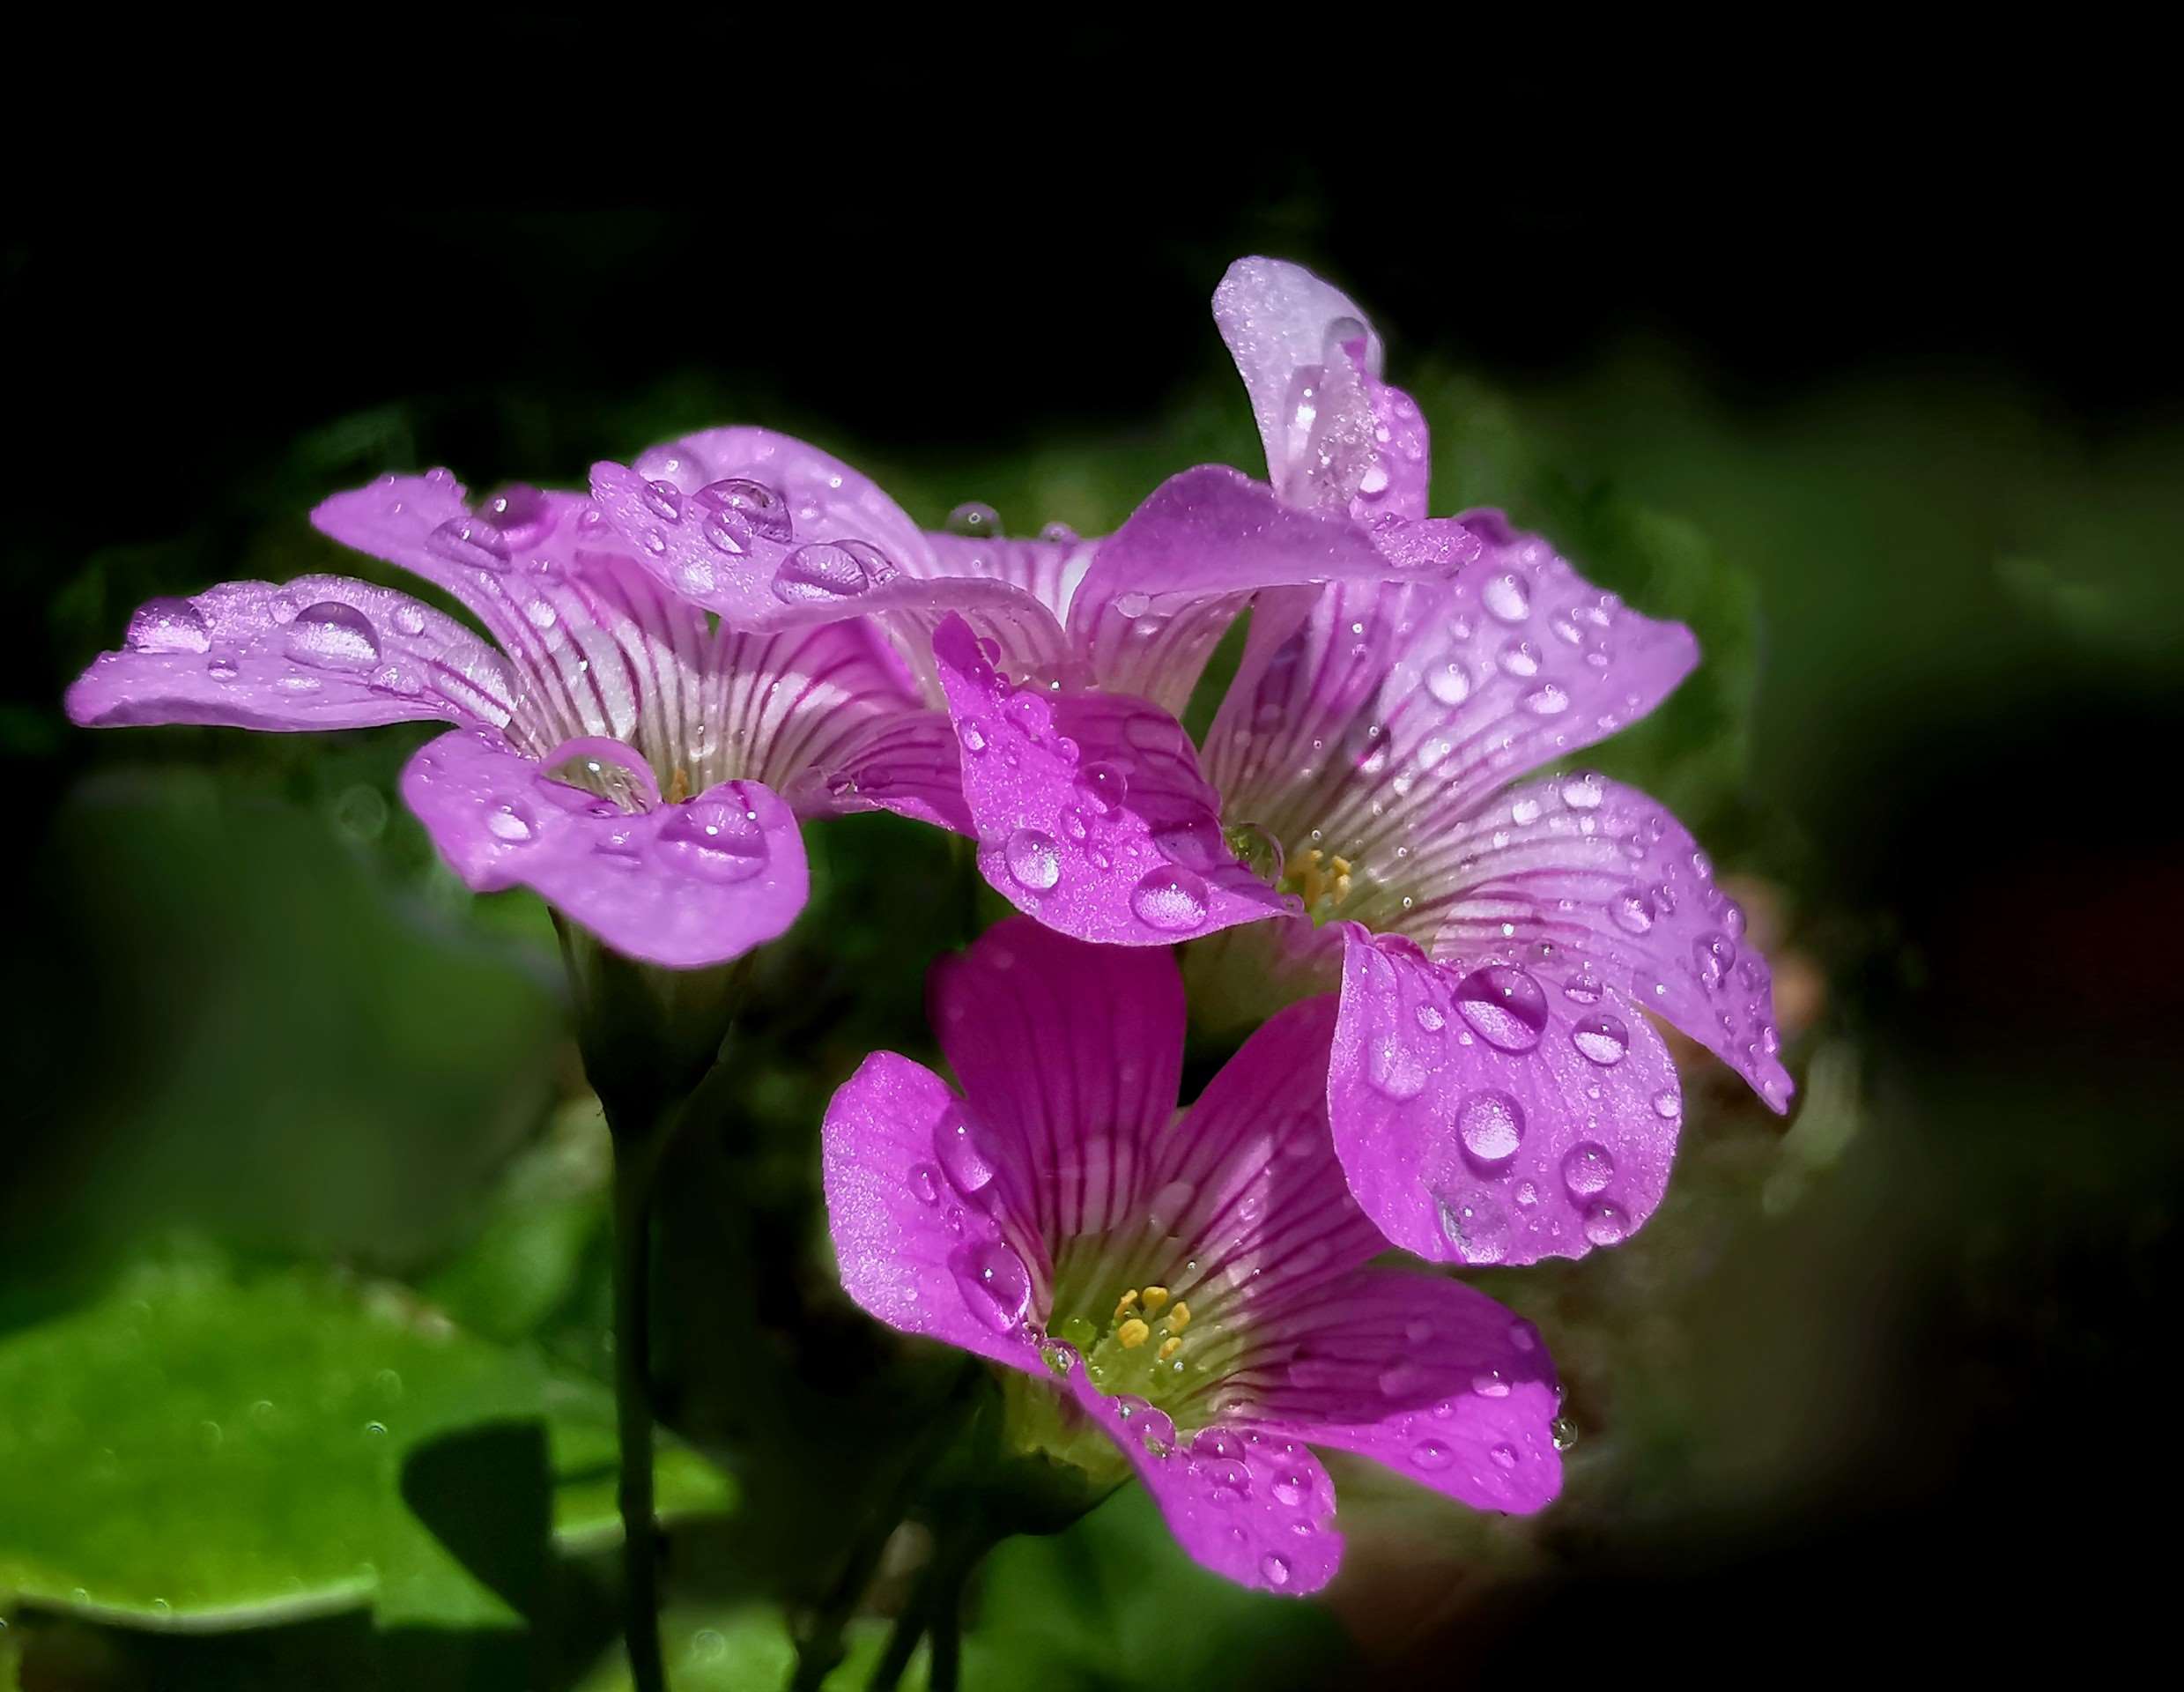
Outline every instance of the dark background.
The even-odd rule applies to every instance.
[[[1585,1432],[1555,1512],[1489,1540],[1369,1483],[1324,1662],[1394,1683],[1468,1682],[1553,1658],[1576,1674],[2020,1670],[2148,1636],[2174,1491],[2160,1375],[2174,1328],[2177,686],[2184,649],[2184,401],[2161,113],[2126,41],[2001,58],[1988,48],[1719,41],[1662,65],[1454,40],[1305,37],[1267,58],[1060,38],[1026,71],[930,40],[852,67],[821,37],[758,48],[631,19],[465,49],[362,24],[312,80],[100,82],[95,97],[144,122],[26,130],[1,261],[12,486],[5,577],[20,622],[4,740],[24,857],[4,985],[11,1102],[0,1191],[0,1322],[35,1322],[174,1229],[262,1258],[336,1259],[422,1285],[461,1257],[499,1169],[575,1089],[541,918],[453,891],[391,794],[413,732],[263,741],[193,731],[91,737],[59,720],[60,690],[148,594],[337,565],[300,522],[313,501],[385,469],[449,463],[470,482],[563,482],[685,427],[762,419],[842,451],[931,523],[959,498],[991,499],[1012,528],[1110,526],[1166,470],[1255,450],[1204,301],[1230,258],[1264,250],[1311,263],[1366,307],[1437,431],[1437,509],[1501,502],[1642,605],[1693,621],[1723,669],[1706,702],[1630,755],[1769,907],[1795,959],[1804,1139],[1720,1087],[1694,1115],[1677,1200],[1628,1250],[1492,1284],[1546,1326]],[[818,1102],[870,1045],[922,1046],[915,974],[946,935],[896,932],[905,897],[946,861],[919,838],[855,824],[828,837],[821,900],[767,970],[809,1013],[761,1028],[769,1187],[748,1202],[751,1254],[808,1258],[798,1180]],[[673,1341],[685,1428],[709,1434],[707,1317],[685,1308]],[[1086,1542],[1157,1594],[1179,1557],[1157,1534]],[[685,1570],[693,1592],[758,1590],[728,1552]],[[842,1321],[830,1355],[846,1380],[878,1342]],[[582,1286],[534,1340],[574,1354]],[[143,1663],[76,1644],[122,1684]]]

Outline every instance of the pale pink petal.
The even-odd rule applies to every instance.
[[[961,790],[959,743],[946,713],[925,710],[874,717],[783,787],[783,794],[800,818],[806,820],[877,810],[888,811],[969,835],[975,831]]]

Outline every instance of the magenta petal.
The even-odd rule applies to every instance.
[[[398,592],[340,577],[307,575],[281,586],[262,583],[226,583],[191,597],[153,600],[134,614],[125,649],[102,655],[70,689],[65,708],[72,720],[87,727],[196,723],[270,731],[329,730],[434,719],[502,726],[508,722],[514,689],[502,656],[454,620]]]
[[[1154,1435],[1173,1430],[1147,1427],[1129,1399],[1103,1396],[1078,1362],[1066,1384],[1073,1401],[1121,1446],[1159,1505],[1175,1540],[1196,1562],[1240,1584],[1297,1597],[1320,1589],[1332,1578],[1340,1564],[1344,1541],[1334,1525],[1334,1488],[1317,1456],[1285,1430],[1245,1425],[1214,1425],[1184,1436],[1172,1446]]]
[[[929,1337],[1030,1373],[1043,1374],[1033,1328],[1044,1318],[1048,1266],[1004,1195],[1021,1184],[1013,1167],[997,1180],[995,1161],[1007,1160],[1007,1148],[974,1150],[966,1137],[974,1131],[959,1102],[937,1075],[906,1058],[881,1051],[870,1057],[830,1102],[822,1130],[823,1176],[833,1241],[845,1288],[862,1310],[902,1332]]]
[[[610,798],[549,778],[539,762],[515,753],[491,731],[463,731],[433,740],[413,757],[403,776],[403,795],[450,865],[476,891],[526,885],[619,953],[670,968],[694,968],[727,961],[787,931],[807,896],[807,867],[800,834],[788,807],[767,788],[752,782],[720,783],[687,803],[628,813]]]
[[[1218,798],[1200,776],[1188,739],[1173,717],[1139,700],[1096,694],[1049,695],[1034,687],[1014,687],[993,668],[966,625],[951,617],[935,637],[935,657],[963,753],[963,789],[979,836],[981,871],[1017,907],[1064,933],[1100,943],[1162,945],[1280,913],[1279,897],[1233,857],[1221,834]]]
[[[1290,508],[1267,487],[1225,466],[1204,465],[1181,472],[1162,484],[1099,549],[1070,605],[1069,627],[1074,648],[1090,657],[1093,677],[1110,692],[1138,694],[1175,714],[1182,711],[1206,662],[1226,627],[1255,589],[1351,579],[1374,581],[1398,573],[1366,531],[1351,522]],[[1447,572],[1465,560],[1449,560]]]
[[[1172,954],[1139,948],[1091,946],[1061,936],[1023,916],[990,927],[962,957],[940,960],[931,975],[930,1013],[944,1051],[981,1125],[1008,1145],[1026,1177],[1025,1205],[1047,1240],[1067,1240],[1115,1226],[1137,1198],[1154,1140],[1174,1117],[1187,1020],[1181,974]]]
[[[1777,1111],[1786,1109],[1795,1086],[1780,1059],[1766,961],[1746,938],[1743,911],[1713,879],[1712,865],[1686,829],[1644,793],[1586,771],[1516,787],[1418,850],[1421,872],[1461,884],[1456,893],[1427,907],[1434,956],[1479,956],[1501,946],[1551,947],[1553,962],[1538,972],[1549,986],[1597,995],[1605,988],[1662,1017],[1736,1068]]]
[[[807,820],[877,810],[892,812],[967,835],[975,832],[961,792],[959,746],[951,719],[940,711],[910,711],[873,719],[782,790],[798,817]]]
[[[1651,1214],[1666,1185],[1682,1110],[1678,1079],[1658,1033],[1613,991],[1580,988],[1580,998],[1509,952],[1455,966],[1434,963],[1401,936],[1373,936],[1348,924],[1340,1009],[1330,1065],[1328,1100],[1336,1149],[1359,1205],[1392,1243],[1433,1261],[1524,1264],[1619,1243]]]
[[[1559,1406],[1554,1369],[1535,1328],[1482,1293],[1451,1279],[1397,1270],[1367,1268],[1292,1295],[1260,1316],[1254,1343],[1284,1365],[1260,1391],[1256,1414],[1302,1439],[1370,1456],[1409,1479],[1478,1508],[1520,1513],[1541,1509],[1559,1493],[1561,1465],[1551,1428]]]

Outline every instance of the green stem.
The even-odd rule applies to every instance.
[[[967,1580],[996,1539],[978,1520],[961,1523],[953,1535],[942,1534],[932,1560],[891,1633],[882,1658],[867,1685],[867,1692],[894,1692],[921,1639],[929,1635],[933,1645],[929,1667],[929,1692],[954,1692],[960,1665],[960,1608],[963,1592]]]
[[[634,1692],[667,1692],[658,1629],[658,1536],[654,1498],[653,1423],[650,1400],[648,1310],[650,1183],[656,1159],[642,1142],[616,1146],[613,1191],[615,1331],[615,1379],[620,1466],[618,1500],[624,1531],[624,1629]]]

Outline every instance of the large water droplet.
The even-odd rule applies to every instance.
[[[1415,1446],[1410,1454],[1410,1459],[1415,1467],[1430,1472],[1445,1469],[1452,1460],[1451,1448],[1440,1441],[1428,1439]]]
[[[913,1168],[910,1177],[912,1189],[921,1202],[929,1206],[937,1204],[940,1190],[938,1172],[931,1165],[921,1163]]]
[[[1461,657],[1452,656],[1433,663],[1425,672],[1426,690],[1439,702],[1447,707],[1459,706],[1468,695],[1470,689],[1469,677]]]
[[[1202,927],[1209,916],[1209,892],[1203,879],[1188,869],[1172,865],[1151,872],[1139,881],[1129,896],[1132,913],[1149,925],[1167,932],[1184,932]]]
[[[329,601],[314,604],[300,611],[286,627],[285,641],[289,655],[299,661],[329,669],[353,671],[367,670],[379,662],[381,649],[376,631],[366,615],[351,605]]]
[[[1470,1265],[1488,1265],[1500,1261],[1508,1250],[1509,1228],[1506,1215],[1498,1203],[1484,1191],[1475,1190],[1458,1198],[1435,1197],[1443,1233],[1454,1246],[1460,1260]]]
[[[861,561],[846,548],[833,544],[821,543],[802,545],[790,553],[777,568],[771,585],[773,595],[788,604],[825,603],[851,598],[865,592],[872,585]]]
[[[1548,683],[1527,695],[1524,701],[1527,709],[1535,716],[1557,716],[1567,709],[1571,702],[1568,695],[1562,688]]]
[[[1521,1141],[1525,1123],[1523,1109],[1509,1094],[1497,1089],[1485,1089],[1470,1095],[1458,1112],[1457,1132],[1465,1154],[1479,1164],[1501,1165],[1516,1154]]]
[[[968,1119],[958,1112],[947,1117],[934,1130],[934,1152],[951,1184],[966,1198],[977,1198],[993,1182],[996,1168],[983,1152]]]
[[[1630,1043],[1628,1029],[1619,1019],[1608,1014],[1598,1014],[1581,1020],[1572,1030],[1572,1042],[1581,1054],[1594,1064],[1606,1067],[1620,1063],[1626,1053]]]
[[[964,717],[955,725],[959,739],[966,751],[974,754],[982,754],[988,748],[989,742],[984,724],[974,717]]]
[[[450,518],[438,525],[426,538],[426,548],[446,560],[461,565],[493,571],[506,571],[511,560],[507,542],[496,525],[483,517]]]
[[[124,642],[130,650],[147,653],[181,652],[194,654],[206,652],[210,644],[209,630],[204,616],[187,600],[176,597],[152,599],[138,608],[130,620]]]
[[[488,807],[485,814],[485,826],[498,840],[513,844],[527,843],[536,836],[537,826],[536,814],[523,799],[511,797],[501,799]]]
[[[1529,972],[1511,966],[1490,965],[1470,972],[1456,988],[1456,1007],[1463,1018],[1484,1040],[1502,1051],[1519,1053],[1535,1049],[1539,1043],[1548,1016],[1545,991]]]
[[[1693,967],[1702,985],[1709,991],[1719,991],[1729,970],[1736,961],[1736,947],[1725,935],[1716,933],[1704,936],[1692,944]]]
[[[715,883],[730,883],[748,879],[765,870],[771,850],[755,814],[740,799],[697,799],[677,808],[656,838],[660,857],[678,872]]]
[[[1649,931],[1656,919],[1653,902],[1638,888],[1630,887],[1614,897],[1610,905],[1611,915],[1618,926],[1633,934],[1641,934]]]
[[[1075,784],[1078,794],[1093,814],[1102,816],[1108,814],[1122,803],[1128,789],[1127,772],[1120,765],[1106,762],[1094,762],[1083,767],[1077,776]]]
[[[1491,578],[1481,590],[1481,600],[1488,612],[1504,623],[1521,623],[1530,613],[1529,589],[1522,578],[1514,572],[1505,572]]]
[[[1566,805],[1573,810],[1588,811],[1597,809],[1604,798],[1604,789],[1600,776],[1595,772],[1583,772],[1565,778],[1560,788],[1561,797]]]
[[[748,538],[752,536],[781,545],[793,538],[793,520],[786,503],[775,489],[763,482],[747,479],[727,479],[703,486],[695,498],[710,514],[705,526],[708,539],[714,539],[715,519],[724,535],[734,538],[738,544],[721,547],[735,553],[748,550]]]
[[[1301,1506],[1312,1495],[1313,1487],[1308,1476],[1299,1471],[1284,1471],[1277,1473],[1271,1484],[1270,1489],[1275,1499],[1284,1506],[1293,1508]]]
[[[1270,1552],[1262,1556],[1261,1573],[1270,1585],[1277,1588],[1286,1586],[1292,1577],[1291,1566],[1287,1560],[1277,1554]]]
[[[1565,1184],[1573,1194],[1585,1198],[1598,1192],[1607,1186],[1615,1176],[1615,1166],[1610,1153],[1601,1144],[1587,1141],[1574,1146],[1566,1154],[1561,1164],[1561,1175]]]
[[[644,504],[663,520],[672,523],[681,521],[684,507],[684,496],[681,490],[670,482],[655,479],[646,483],[641,497]]]
[[[1594,1203],[1584,1212],[1583,1230],[1586,1238],[1594,1245],[1606,1247],[1619,1243],[1627,1236],[1629,1227],[1627,1215],[1618,1206],[1605,1200]]]
[[[1018,828],[1007,838],[1003,853],[1011,876],[1023,887],[1034,892],[1044,892],[1056,886],[1061,872],[1061,853],[1057,843],[1051,835],[1034,828]]]
[[[999,516],[991,506],[977,501],[966,501],[953,508],[944,522],[948,533],[964,537],[989,538],[1001,536],[1002,529]]]
[[[544,795],[571,811],[597,807],[599,814],[642,813],[659,802],[657,788],[640,756],[633,751],[587,739],[564,744],[540,761]]]
[[[1031,1278],[1020,1258],[1004,1243],[993,1239],[974,1248],[966,1248],[952,1256],[951,1266],[967,1308],[996,1332],[1008,1332],[1023,1324],[1028,1310],[1032,1289]]]

